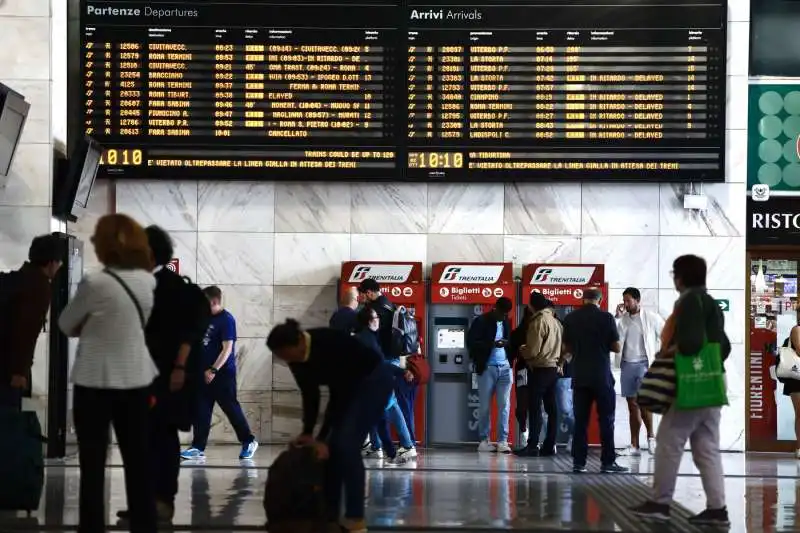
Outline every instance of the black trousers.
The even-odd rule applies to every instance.
[[[530,429],[528,441],[529,449],[539,445],[539,438],[543,424],[542,403],[547,417],[547,425],[546,436],[541,449],[548,452],[552,451],[556,444],[558,425],[556,394],[556,384],[559,377],[556,368],[528,368],[528,415],[530,419]]]
[[[151,479],[152,468],[149,455],[149,389],[116,390],[87,388],[76,385],[74,389],[74,419],[78,442],[80,467],[79,516],[79,533],[101,533],[106,531],[105,486],[105,470],[112,423],[116,435],[124,466],[127,501],[131,515],[130,522],[130,533],[155,533],[157,529],[156,511]]]
[[[588,452],[588,428],[592,404],[596,403],[602,448],[601,455],[601,461],[603,465],[609,465],[615,463],[616,459],[614,437],[614,426],[616,402],[616,396],[613,384],[607,385],[600,385],[589,387],[584,387],[573,386],[573,396],[575,423],[572,452],[574,465],[584,467],[586,463]]]
[[[152,427],[150,444],[153,467],[153,480],[156,499],[173,507],[175,498],[178,491],[178,481],[180,469],[180,445],[179,430],[174,421],[172,414],[169,396],[160,396],[156,405],[151,414]]]

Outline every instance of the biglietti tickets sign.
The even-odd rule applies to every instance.
[[[530,292],[536,291],[541,293],[555,304],[571,306],[581,305],[585,289],[591,288],[602,289],[604,284],[604,265],[598,264],[531,264],[523,267],[523,274],[522,297],[523,303],[527,303]]]
[[[431,303],[450,303],[483,304],[493,303],[500,297],[514,298],[513,268],[511,263],[438,263],[433,265],[431,276],[432,285],[431,290]]]
[[[748,245],[800,245],[800,197],[772,196],[766,201],[758,201],[751,197],[747,197],[747,228],[746,241]]]

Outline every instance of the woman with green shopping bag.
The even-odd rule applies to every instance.
[[[690,518],[688,522],[698,525],[727,526],[729,522],[724,493],[724,476],[720,454],[720,429],[721,407],[726,404],[723,363],[731,352],[730,343],[724,330],[724,317],[716,302],[706,291],[706,263],[702,258],[692,255],[685,255],[674,260],[672,273],[676,289],[680,295],[662,331],[661,350],[656,359],[662,361],[672,359],[676,378],[675,396],[658,429],[652,500],[630,510],[636,515],[647,519],[668,520],[679,467],[686,442],[690,441],[693,460],[700,473],[707,500],[706,510]]]

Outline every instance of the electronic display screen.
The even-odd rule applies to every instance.
[[[485,2],[371,1],[365,4],[277,3],[82,1],[81,11],[81,99],[82,129],[107,148],[100,175],[113,177],[249,179],[465,181],[553,180],[724,181],[726,3],[700,0],[579,0],[565,4],[542,0],[509,1],[492,5]]]
[[[437,349],[463,349],[465,346],[465,331],[462,329],[457,329],[441,328],[437,330]]]

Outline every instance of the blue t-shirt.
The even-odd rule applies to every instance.
[[[500,366],[508,364],[505,348],[495,346],[492,351],[487,365]],[[504,325],[502,321],[496,322],[496,332],[494,340],[497,341],[503,340],[504,330]]]
[[[220,370],[235,370],[235,357],[236,323],[234,317],[226,310],[223,311],[211,317],[210,323],[203,339],[203,355],[205,368],[212,366],[215,362],[222,350],[222,343],[225,341],[233,341],[232,351],[225,364]]]

